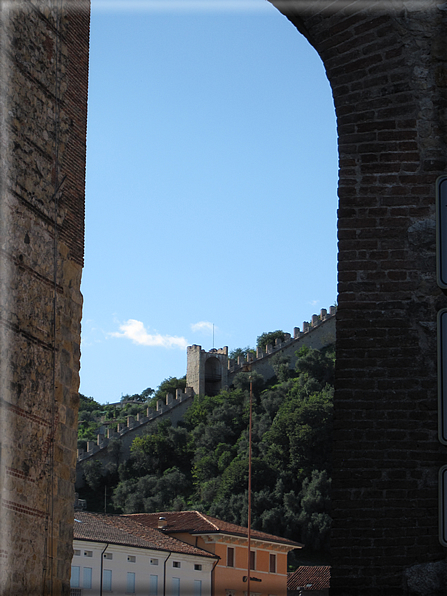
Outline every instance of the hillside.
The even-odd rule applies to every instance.
[[[234,389],[220,392],[216,397],[196,396],[183,421],[175,428],[167,421],[152,425],[146,435],[136,438],[132,445],[131,456],[127,461],[119,463],[119,442],[113,441],[109,447],[116,455],[115,463],[109,464],[106,476],[100,472],[98,461],[85,465],[86,488],[80,492],[80,497],[87,500],[89,510],[104,511],[104,495],[107,499],[107,510],[126,513],[165,510],[197,509],[230,522],[247,525],[248,439],[249,385],[247,373],[241,373],[235,378]],[[325,563],[327,559],[330,504],[329,498],[334,352],[330,348],[322,352],[304,347],[299,353],[295,371],[290,371],[278,361],[276,378],[266,387],[261,376],[253,372],[253,380],[252,527],[303,542],[307,545],[303,555]],[[133,403],[125,405],[127,409],[146,406]]]

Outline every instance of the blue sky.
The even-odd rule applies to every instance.
[[[92,0],[87,156],[85,265],[82,283],[84,302],[82,327],[81,392],[103,403],[118,401],[122,394],[139,393],[147,387],[156,388],[164,378],[186,374],[186,345],[199,344],[207,350],[213,347],[212,325],[217,348],[255,346],[258,334],[278,329],[289,331],[336,301],[336,250],[337,168],[336,124],[331,91],[320,57],[300,33],[266,0],[238,2],[104,2]]]

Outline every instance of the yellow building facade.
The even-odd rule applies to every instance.
[[[248,528],[228,523],[196,511],[184,511],[147,514],[135,514],[130,516],[143,525],[158,529],[184,542],[208,552],[218,557],[212,573],[212,596],[246,596],[248,585]],[[292,550],[302,548],[300,543],[262,532],[251,530],[250,581],[250,594],[254,596],[287,596],[287,554]]]

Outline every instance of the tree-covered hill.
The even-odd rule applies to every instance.
[[[108,510],[127,513],[190,509],[197,509],[230,522],[247,525],[249,385],[247,372],[235,378],[234,387],[215,396],[197,396],[176,429],[167,421],[152,425],[146,435],[134,439],[130,457],[125,463],[109,465],[107,476],[101,475],[93,462],[84,469],[88,485],[80,496],[87,499],[90,509],[104,510],[104,491],[109,495]],[[319,351],[303,347],[299,352],[295,372],[290,372],[278,363],[278,377],[265,386],[261,377],[253,372],[252,527],[306,543],[306,556],[315,556],[318,562],[327,562],[330,515],[330,464],[334,362],[334,350]]]

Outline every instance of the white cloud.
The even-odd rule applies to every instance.
[[[121,332],[113,332],[108,335],[115,337],[123,337],[132,340],[133,343],[146,346],[155,346],[167,348],[172,348],[176,347],[182,349],[186,349],[188,342],[184,337],[170,336],[169,335],[153,334],[148,333],[143,323],[137,320],[131,319],[119,325],[119,327]]]
[[[191,328],[193,332],[201,332],[207,334],[211,334],[213,331],[213,324],[209,322],[205,321],[200,321],[200,322],[193,324],[191,324]],[[217,331],[217,327],[215,325],[214,327],[214,331]]]
[[[315,306],[319,303],[319,300],[313,300],[309,302],[310,305]]]

